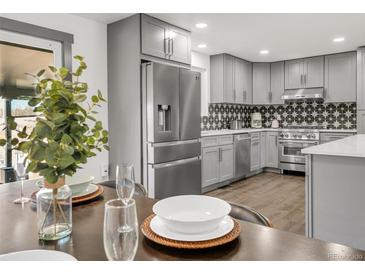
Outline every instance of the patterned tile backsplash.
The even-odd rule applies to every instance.
[[[314,101],[308,101],[306,102],[291,102],[281,105],[251,105],[229,104],[218,104],[220,103],[209,104],[209,115],[201,118],[201,126],[202,130],[216,130],[229,128],[229,124],[232,119],[240,119],[244,121],[244,127],[249,128],[251,121],[251,114],[255,112],[261,112],[263,127],[271,127],[271,121],[279,115],[281,119],[280,126],[285,127],[289,125],[302,126],[310,125],[315,126],[321,125],[329,129],[356,129],[356,103],[326,103]]]

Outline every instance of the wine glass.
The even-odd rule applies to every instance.
[[[105,205],[104,224],[103,235],[104,249],[108,260],[114,260],[129,261],[134,259],[138,245],[138,222],[135,202],[132,198],[126,206],[120,198],[108,201]],[[120,227],[124,227],[126,226],[130,228],[128,231],[120,231]]]
[[[24,181],[26,177],[26,168],[24,163],[23,162],[19,162],[17,163],[16,164],[15,169],[17,180],[21,179],[20,180],[21,186],[20,198],[15,199],[13,202],[16,204],[20,204],[24,205],[26,203],[30,202],[31,199],[27,197],[24,197],[23,193],[23,189]]]
[[[116,166],[116,189],[118,196],[126,206],[128,203],[132,198],[134,194],[135,188],[135,183],[134,168],[133,164],[122,164]]]

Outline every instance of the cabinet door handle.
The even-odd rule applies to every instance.
[[[169,38],[165,38],[164,41],[164,51],[165,55],[168,55],[169,51]]]
[[[234,99],[233,97],[234,100],[232,101],[236,102],[236,90],[234,88],[233,92],[234,90]]]
[[[248,100],[247,99],[247,94],[246,90],[243,91],[244,97],[244,101]]]
[[[223,161],[222,160],[222,148],[219,148],[219,162]]]
[[[173,40],[172,37],[170,40],[171,44],[170,49],[171,53],[170,51],[170,55],[171,57],[174,53],[174,47]]]
[[[305,74],[304,77],[304,85],[308,84],[307,83],[307,74]]]
[[[303,75],[301,73],[300,80],[300,84],[303,85]]]
[[[275,136],[275,138],[276,148],[278,145],[278,136]]]

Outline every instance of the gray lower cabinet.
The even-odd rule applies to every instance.
[[[356,57],[356,52],[348,52],[346,53],[336,54],[325,56],[325,102],[356,102],[356,68],[357,64]]]
[[[217,147],[208,147],[202,149],[202,186],[203,188],[214,184],[219,182],[219,169],[220,163],[219,159],[220,155],[219,148]]]
[[[229,144],[231,145],[227,145],[219,147],[220,153],[219,175],[219,180],[221,181],[225,181],[232,178],[234,174],[234,157],[233,144]]]
[[[253,104],[269,104],[270,102],[271,95],[270,90],[270,63],[254,63],[253,66]]]
[[[357,113],[357,133],[360,134],[365,134],[365,110],[358,110]]]
[[[329,142],[334,141],[348,137],[353,135],[353,133],[349,133],[335,132],[322,132],[324,133],[320,133],[320,144],[326,143]]]
[[[278,132],[267,132],[266,135],[266,167],[277,168],[278,168],[279,164],[278,155]]]
[[[141,52],[144,54],[174,61],[187,64],[191,64],[191,41],[190,32],[172,25],[153,17],[143,14],[142,13],[141,26]]]
[[[208,186],[231,179],[234,175],[234,158],[233,139],[233,135],[224,135],[218,136],[206,137],[202,138],[202,188],[208,187]]]
[[[260,169],[261,165],[261,160],[260,162],[261,154],[261,148],[260,133],[253,133],[255,134],[251,134],[251,166],[250,170],[253,171]]]
[[[260,135],[260,143],[261,147],[260,152],[260,168],[262,168],[266,167],[266,157],[267,151],[266,146],[267,132],[261,132]]]

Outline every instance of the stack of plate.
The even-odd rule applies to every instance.
[[[162,237],[173,240],[182,241],[204,241],[219,238],[231,232],[234,227],[234,222],[229,215],[231,207],[227,202],[213,197],[198,195],[183,195],[181,196],[176,196],[161,200],[153,206],[153,212],[157,215],[150,221],[150,227],[153,232]]]

